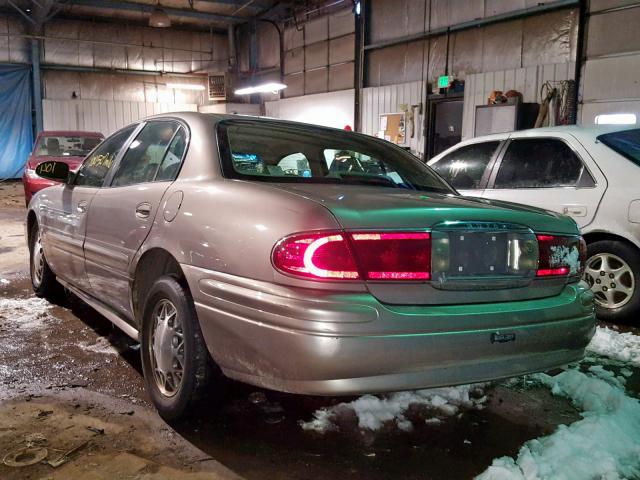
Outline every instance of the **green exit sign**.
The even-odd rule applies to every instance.
[[[448,88],[450,85],[450,77],[448,76],[440,76],[438,79],[438,88],[442,89],[443,88]]]

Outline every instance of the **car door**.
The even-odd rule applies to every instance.
[[[584,148],[571,135],[562,137],[558,136],[527,137],[512,136],[494,167],[488,185],[483,194],[485,198],[503,200],[535,206],[571,216],[581,228],[588,225],[593,219],[607,184],[602,174]]]
[[[119,131],[99,145],[85,160],[74,179],[68,185],[52,188],[42,194],[47,196],[42,216],[44,245],[46,258],[56,275],[83,290],[88,290],[83,247],[87,222],[87,212],[93,200],[111,169],[121,149],[135,129],[135,125]]]
[[[471,196],[481,196],[489,177],[490,167],[497,157],[501,146],[501,140],[489,140],[463,145],[443,155],[432,160],[428,164],[432,168],[461,194]]]
[[[92,294],[109,305],[126,318],[133,319],[129,296],[130,283],[129,266],[133,257],[149,233],[164,193],[177,174],[186,148],[188,131],[180,122],[171,120],[155,120],[146,123],[130,144],[116,166],[107,186],[96,193],[91,204],[84,247],[87,273]]]

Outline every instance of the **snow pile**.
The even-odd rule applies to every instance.
[[[583,410],[583,419],[567,426],[561,426],[551,435],[529,441],[521,448],[516,459],[505,457],[494,460],[492,465],[475,479],[480,480],[529,480],[544,478],[561,480],[566,479],[601,479],[614,480],[624,478],[640,478],[640,402],[625,395],[624,391],[600,379],[589,376],[572,368],[554,377],[539,373],[535,377],[550,388],[553,394],[569,398],[577,408]]]
[[[78,345],[83,350],[96,353],[110,355],[119,355],[120,351],[105,337],[98,337],[94,343],[84,342],[79,342]]]
[[[0,326],[16,328],[22,331],[29,331],[42,329],[47,323],[55,319],[49,312],[51,305],[44,299],[32,297],[30,298],[0,298]]]
[[[359,428],[375,431],[380,429],[385,423],[392,423],[401,430],[410,431],[413,427],[413,423],[404,416],[407,410],[413,407],[423,407],[433,414],[424,423],[439,423],[440,419],[456,415],[461,409],[481,409],[486,399],[483,390],[484,384],[477,384],[443,388],[427,389],[412,391],[399,392],[383,396],[365,395],[349,403],[342,403],[332,407],[318,410],[313,414],[313,419],[308,422],[300,422],[301,427],[305,430],[323,433],[337,428],[336,423],[339,416],[352,411],[357,416]]]
[[[640,337],[631,333],[620,333],[606,327],[597,327],[596,332],[593,338],[587,348],[588,351],[596,354],[609,357],[631,365],[640,366]]]

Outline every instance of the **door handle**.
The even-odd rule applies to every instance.
[[[563,213],[570,216],[575,217],[585,217],[587,214],[587,207],[582,205],[563,205]]]
[[[151,212],[151,206],[148,202],[143,202],[137,206],[135,211],[136,217],[141,218],[148,218]]]
[[[88,203],[86,200],[82,200],[78,202],[77,207],[77,212],[81,213],[85,213],[87,209]]]

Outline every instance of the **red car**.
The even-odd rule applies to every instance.
[[[38,164],[44,161],[61,161],[69,164],[70,171],[75,172],[87,154],[104,139],[103,134],[96,132],[70,131],[44,131],[39,133],[36,139],[33,150],[25,166],[25,170],[22,178],[25,191],[25,199],[28,206],[33,194],[46,187],[54,185],[58,182],[42,178],[35,174],[35,169]]]

